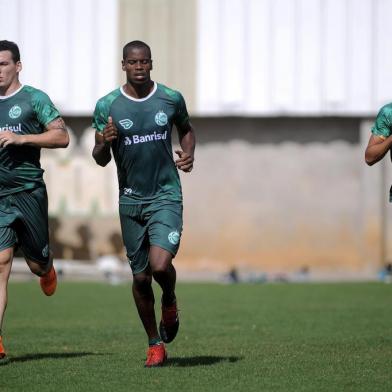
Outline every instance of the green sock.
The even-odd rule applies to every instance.
[[[162,343],[162,341],[158,336],[157,338],[149,339],[149,346],[151,346],[158,345]]]

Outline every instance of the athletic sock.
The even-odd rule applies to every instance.
[[[152,338],[154,339],[149,339],[149,345],[150,347],[153,346],[157,345],[162,344],[162,340],[159,338]]]

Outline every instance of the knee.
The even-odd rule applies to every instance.
[[[141,273],[133,276],[133,286],[139,291],[146,291],[144,290],[151,288],[152,278],[150,274],[142,273]]]
[[[162,261],[155,262],[153,267],[152,268],[154,278],[161,276],[163,276],[170,272],[171,267],[171,263],[166,260],[162,260]]]
[[[0,273],[4,271],[10,264],[12,260],[13,254],[12,256],[12,251],[8,251],[6,250],[0,252]]]

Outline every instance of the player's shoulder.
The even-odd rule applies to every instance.
[[[173,101],[177,102],[183,99],[183,97],[181,93],[180,92],[169,87],[160,83],[157,83],[157,87],[158,91],[172,99]]]
[[[379,112],[379,116],[380,115],[386,116],[392,118],[392,102],[390,103],[388,103],[380,108]]]
[[[110,92],[104,96],[97,100],[97,106],[102,107],[110,107],[114,100],[120,96],[121,94],[120,88],[116,88],[116,89]]]
[[[28,85],[24,85],[22,91],[27,94],[30,95],[33,100],[40,100],[44,99],[45,100],[49,98],[48,94],[41,90],[32,86]]]

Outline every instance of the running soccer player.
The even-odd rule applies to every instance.
[[[160,366],[166,361],[167,355],[164,343],[170,343],[175,337],[179,327],[178,311],[175,292],[176,274],[172,261],[178,251],[182,229],[182,193],[178,169],[188,173],[193,167],[195,144],[194,131],[190,123],[184,99],[180,93],[151,80],[152,61],[150,47],[142,41],[132,41],[124,46],[123,51],[122,69],[126,74],[126,83],[98,101],[94,113],[93,126],[96,130],[95,143],[93,156],[98,165],[106,166],[113,155],[117,166],[119,186],[119,212],[123,239],[133,276],[132,290],[137,309],[148,338],[149,347],[147,353],[146,367]],[[154,308],[154,294],[152,288],[152,277],[156,280],[162,289],[161,307],[162,311],[158,332]],[[171,135],[173,123],[177,129],[182,150],[175,151],[179,158],[174,161],[172,152]]]
[[[371,166],[381,160],[392,147],[392,103],[389,103],[381,108],[378,114],[374,124],[371,130],[371,135],[365,153],[365,160],[367,164]]]
[[[54,294],[57,283],[57,279],[49,246],[48,229],[48,205],[46,189],[40,164],[40,148],[51,148],[66,147],[70,141],[64,122],[48,96],[41,91],[20,83],[19,74],[22,69],[18,45],[3,39],[0,43],[0,364],[5,364],[9,360],[5,352],[2,341],[2,332],[3,318],[7,303],[7,288],[15,249],[20,248],[31,271],[40,277],[40,284],[44,293],[49,296]]]

